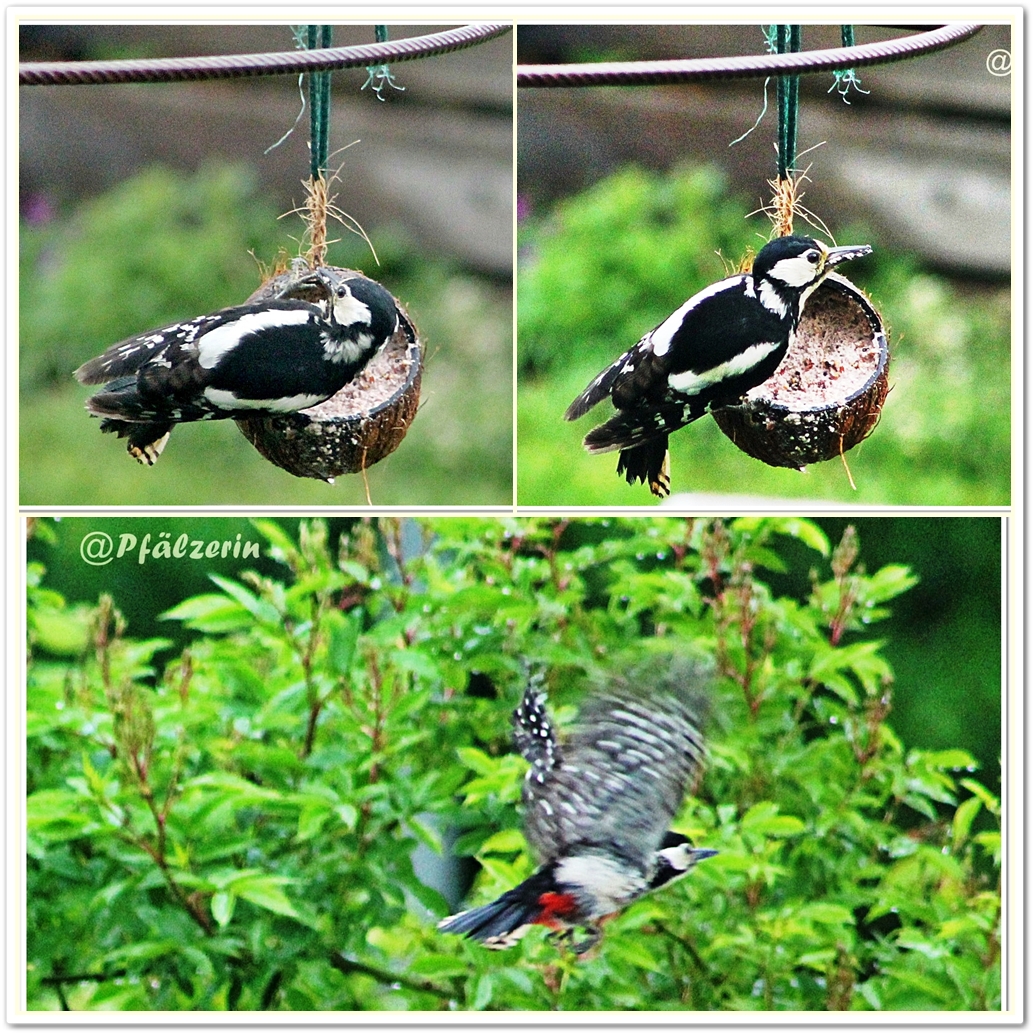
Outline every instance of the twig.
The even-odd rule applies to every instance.
[[[329,957],[329,963],[343,974],[348,975],[354,973],[365,974],[388,986],[399,986],[419,992],[432,993],[444,999],[454,998],[457,994],[455,990],[445,988],[427,979],[415,979],[408,976],[394,973],[376,966],[348,957],[340,951],[333,951]]]

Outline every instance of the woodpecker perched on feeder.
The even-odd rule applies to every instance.
[[[701,860],[716,854],[715,850],[694,848],[687,836],[668,829],[702,760],[703,744],[700,726],[705,701],[701,671],[676,659],[659,680],[643,673],[634,685],[616,679],[610,689],[594,696],[582,710],[578,727],[566,742],[559,743],[545,708],[546,697],[540,678],[531,679],[513,716],[517,748],[530,764],[523,788],[526,837],[544,863],[532,876],[491,903],[442,920],[441,931],[466,935],[496,950],[514,945],[529,926],[539,924],[563,934],[581,926],[589,938],[573,948],[582,953],[599,941],[601,922],[640,897],[688,873]]]
[[[710,409],[734,404],[741,396],[773,375],[783,359],[809,296],[838,264],[869,254],[873,249],[868,245],[828,248],[819,241],[803,236],[783,236],[768,243],[757,253],[751,272],[729,277],[698,292],[599,375],[567,409],[565,419],[576,420],[609,395],[618,413],[585,435],[584,446],[593,455],[619,449],[618,472],[630,483],[646,481],[652,493],[662,498],[670,493],[668,435],[704,415]]]
[[[392,296],[383,286],[357,273],[330,281],[314,270],[296,282],[321,287],[328,301],[312,302],[296,299],[275,299],[232,307],[137,335],[116,344],[75,371],[75,377],[84,384],[104,384],[104,388],[86,400],[87,411],[102,419],[100,429],[128,439],[127,451],[142,464],[154,465],[176,423],[240,417],[257,411],[283,413],[306,409],[331,397],[355,377],[400,327],[412,338],[414,331]]]

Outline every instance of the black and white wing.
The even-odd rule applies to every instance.
[[[551,768],[533,766],[523,789],[527,838],[543,860],[556,859],[595,845],[621,857],[638,856],[630,862],[645,872],[652,866],[653,856],[681,805],[691,779],[701,763],[704,749],[701,728],[706,705],[704,670],[686,660],[665,657],[623,679],[614,680],[607,690],[590,697],[569,740],[553,748]]]

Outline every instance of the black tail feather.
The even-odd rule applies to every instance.
[[[621,451],[618,460],[617,472],[625,477],[628,484],[632,485],[636,481],[646,482],[654,496],[661,498],[669,495],[670,487],[668,436],[662,436],[639,446]]]
[[[707,409],[707,403],[692,402],[664,403],[654,407],[632,410],[620,410],[607,421],[588,432],[584,439],[584,445],[588,451],[594,454],[627,449],[646,444],[660,438],[664,440],[667,435],[703,416]]]
[[[540,910],[538,905],[521,902],[514,894],[514,889],[490,903],[449,917],[440,922],[438,928],[443,932],[462,935],[500,948],[513,944],[521,928],[533,923]]]

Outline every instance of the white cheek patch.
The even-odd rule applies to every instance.
[[[797,256],[780,260],[772,267],[767,276],[794,287],[800,287],[808,284],[818,277],[818,271],[816,265],[810,262],[803,256]]]
[[[203,335],[197,342],[199,365],[206,369],[213,369],[225,354],[242,340],[244,336],[272,328],[304,324],[312,318],[310,310],[273,310],[247,314],[237,319],[214,329]]]
[[[327,398],[323,395],[303,394],[275,399],[260,400],[242,399],[230,391],[207,387],[202,394],[212,403],[222,409],[263,410],[278,412],[292,412],[313,406]]]
[[[664,858],[675,871],[682,872],[689,870],[693,861],[693,851],[690,845],[682,844],[677,846],[659,850],[658,855]]]
[[[690,298],[644,339],[653,353],[660,357],[666,355],[671,345],[672,339],[680,328],[688,312],[709,297],[727,289],[744,279],[743,274],[735,277],[725,279],[703,289]]]
[[[764,342],[752,346],[726,362],[701,373],[690,371],[671,374],[668,380],[669,384],[675,391],[688,395],[696,395],[712,385],[744,373],[770,355],[781,344],[776,342]]]
[[[336,322],[341,325],[348,326],[357,323],[371,324],[372,315],[370,308],[350,294],[342,298],[335,297],[333,304],[334,316]]]

